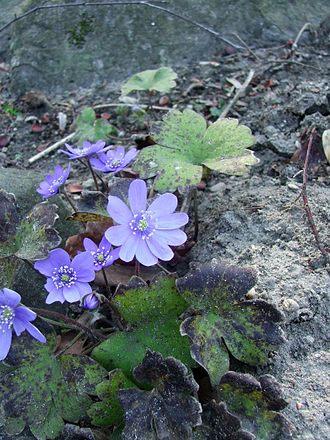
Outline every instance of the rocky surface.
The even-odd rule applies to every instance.
[[[232,51],[232,46],[208,32],[163,11],[143,5],[117,6],[64,8],[51,9],[39,11],[17,22],[0,34],[0,57],[5,58],[13,69],[11,84],[12,91],[18,94],[33,88],[56,92],[93,85],[100,85],[125,78],[137,71],[168,64],[173,66],[180,65],[222,53],[227,50]],[[248,44],[255,47],[277,45],[295,38],[300,29],[306,22],[310,22],[315,29],[328,12],[328,0],[300,1],[272,1],[268,0],[220,2],[216,0],[178,0],[157,5],[161,8],[166,8],[176,13],[213,29],[228,40],[242,47],[241,38]],[[40,6],[40,1],[36,0],[14,1],[2,0],[0,26],[11,19],[15,15],[27,11],[36,6]],[[233,34],[239,33],[239,39]]]

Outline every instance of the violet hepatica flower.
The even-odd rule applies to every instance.
[[[131,148],[125,155],[125,149],[123,146],[119,146],[114,150],[109,150],[105,153],[98,153],[98,159],[94,158],[90,160],[91,164],[95,170],[101,171],[106,173],[111,172],[116,173],[123,169],[136,157],[137,153],[136,148]]]
[[[185,225],[188,221],[188,216],[186,213],[174,212],[177,206],[177,200],[176,196],[170,193],[166,193],[157,197],[147,209],[147,188],[144,180],[136,179],[130,184],[128,195],[130,209],[120,198],[113,196],[109,196],[109,202],[107,208],[110,215],[119,225],[111,227],[104,233],[106,237],[114,246],[121,246],[119,256],[122,260],[127,262],[133,260],[134,256],[142,265],[149,266],[156,264],[159,259],[167,261],[171,260],[173,256],[173,252],[169,246],[174,246],[183,244],[187,238],[186,234],[179,228]]]
[[[71,260],[67,252],[62,249],[55,249],[50,252],[48,259],[40,260],[35,263],[34,268],[44,275],[48,277],[45,287],[49,293],[46,299],[46,303],[50,304],[57,301],[63,303],[67,301],[71,303],[81,300],[85,295],[89,294],[92,290],[89,282],[95,279],[95,274],[93,264],[93,258],[89,252],[80,253]]]
[[[83,242],[85,250],[89,252],[92,256],[94,261],[94,270],[98,271],[113,264],[113,262],[119,258],[119,254],[120,248],[113,249],[106,237],[103,237],[101,241],[98,246],[89,238],[85,238]]]
[[[82,307],[87,310],[93,310],[99,306],[100,302],[96,295],[94,293],[90,293],[83,298],[82,303]]]
[[[71,169],[69,164],[68,169],[63,169],[60,165],[56,165],[54,170],[54,174],[46,176],[44,181],[40,183],[39,187],[37,188],[37,192],[42,195],[45,199],[53,196],[58,193],[59,189],[66,181],[69,175]]]
[[[74,147],[68,144],[65,144],[66,147],[68,151],[63,150],[59,150],[62,152],[67,155],[70,159],[75,159],[92,156],[90,155],[97,153],[99,153],[105,150],[105,142],[100,140],[93,144],[91,142],[85,141],[81,147]]]
[[[46,343],[46,338],[30,321],[36,320],[37,314],[21,304],[21,296],[16,292],[7,288],[5,288],[0,291],[0,361],[5,359],[9,351],[12,340],[12,330],[14,330],[17,336],[20,336],[22,332],[26,330],[34,338],[43,343]]]

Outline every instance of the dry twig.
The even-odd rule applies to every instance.
[[[70,140],[74,137],[76,133],[74,132],[59,141],[58,141],[39,153],[32,157],[28,160],[28,163],[31,164],[35,162],[45,156],[54,151],[64,144],[68,141]]]
[[[233,98],[224,109],[218,119],[221,119],[226,117],[229,112],[235,104],[246,89],[252,80],[255,72],[252,68],[248,74],[244,82],[240,88],[237,91]]]

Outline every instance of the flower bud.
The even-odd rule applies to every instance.
[[[96,295],[94,293],[90,293],[83,298],[82,302],[82,306],[84,309],[91,310],[95,309],[99,306],[100,302]]]

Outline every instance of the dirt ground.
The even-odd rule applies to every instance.
[[[329,271],[324,262],[306,218],[301,197],[297,200],[302,186],[302,167],[308,136],[305,131],[315,127],[318,135],[313,146],[307,191],[310,207],[325,250],[330,251],[329,227],[330,209],[330,168],[320,151],[320,136],[325,129],[330,128],[330,52],[321,45],[300,46],[293,55],[289,46],[243,53],[227,53],[210,60],[199,60],[195,65],[177,69],[179,86],[166,98],[152,97],[153,105],[177,106],[181,109],[189,106],[205,115],[210,121],[214,121],[234,95],[238,86],[243,83],[250,69],[254,69],[254,76],[246,90],[228,114],[251,127],[258,140],[254,148],[261,162],[245,177],[228,177],[214,173],[201,193],[199,207],[200,223],[199,240],[191,252],[189,259],[203,262],[215,258],[257,269],[259,277],[254,296],[274,303],[283,313],[287,341],[271,359],[268,366],[256,373],[272,373],[283,385],[289,404],[284,412],[297,429],[297,438],[305,440],[320,440],[330,438],[330,425],[329,336],[328,325],[330,282]],[[148,125],[143,122],[144,116],[132,108],[115,107],[119,100],[118,84],[106,84],[100,89],[78,90],[70,95],[56,96],[34,94],[14,98],[8,90],[10,71],[0,71],[1,89],[0,110],[0,166],[26,169],[28,158],[72,132],[70,124],[84,105],[100,106],[97,111],[112,122],[118,129],[114,144],[134,145],[132,135],[148,133]],[[65,156],[55,153],[29,167],[47,172],[57,163],[66,163]],[[72,181],[79,182],[85,180],[85,169],[75,163]],[[57,118],[59,111],[67,115],[67,127],[60,132]],[[158,118],[167,110],[154,110]],[[148,103],[147,99],[141,94],[139,103]],[[37,129],[32,125],[41,120]]]

